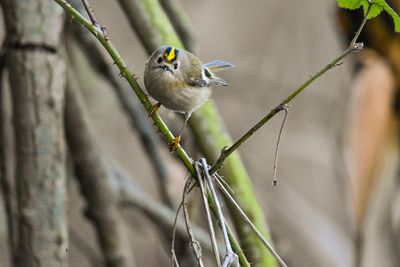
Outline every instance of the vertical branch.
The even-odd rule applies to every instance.
[[[180,211],[183,205],[183,203],[181,202],[175,214],[172,233],[171,248],[171,267],[179,267],[179,263],[176,255],[175,248],[175,244],[177,227],[178,219]]]
[[[76,80],[70,73],[69,77],[66,95],[65,124],[66,136],[68,144],[74,163],[76,177],[87,204],[87,210],[86,215],[92,222],[96,229],[97,235],[107,267],[119,267],[130,266],[130,260],[129,241],[123,227],[123,223],[111,185],[107,178],[107,167],[101,157],[101,154],[96,144],[95,139],[91,131],[84,108],[84,105],[78,91],[77,86],[74,82]]]
[[[0,53],[0,184],[6,215],[9,251],[10,251],[10,262],[13,266],[17,253],[16,246],[16,242],[18,239],[16,226],[18,222],[15,189],[14,183],[12,181],[11,165],[14,158],[14,154],[10,147],[13,141],[10,131],[12,127],[9,116],[12,110],[6,109],[7,104],[11,99],[7,98],[6,92],[3,86],[3,78],[5,66],[5,58],[6,56],[4,46],[3,49]]]
[[[15,179],[18,202],[19,221],[17,225],[18,231],[18,237],[16,266],[26,267],[55,266],[68,266],[67,247],[67,222],[65,204],[66,193],[65,146],[63,134],[63,113],[65,74],[65,66],[59,50],[64,19],[62,9],[49,0],[16,1],[12,0],[1,0],[7,32],[7,61],[6,65],[9,71],[9,79],[12,93],[16,157],[16,170]]]

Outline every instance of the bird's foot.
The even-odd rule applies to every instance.
[[[157,102],[159,103],[157,103],[153,105],[148,117],[152,117],[153,116],[155,112],[157,112],[161,105],[161,103]]]
[[[176,150],[179,145],[181,138],[181,137],[179,134],[176,138],[169,143],[169,151],[172,152]]]

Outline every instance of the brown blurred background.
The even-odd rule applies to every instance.
[[[272,186],[272,170],[275,146],[282,115],[276,117],[239,149],[268,220],[276,248],[290,266],[319,267],[377,266],[388,267],[400,265],[398,250],[399,229],[398,154],[396,118],[394,111],[396,83],[390,61],[372,51],[346,57],[343,64],[328,72],[293,101],[282,139],[278,171],[278,187]],[[223,59],[234,64],[235,68],[221,74],[231,86],[214,89],[213,96],[231,137],[235,140],[307,78],[344,50],[348,42],[339,25],[335,1],[306,0],[302,1],[278,1],[186,0],[181,2],[189,17],[197,39],[199,50],[198,56],[205,62],[215,59]],[[154,173],[138,141],[107,83],[89,71],[79,75],[88,109],[103,150],[132,176],[140,187],[158,198]],[[112,1],[90,0],[99,21],[106,26],[109,36],[133,73],[138,74],[141,84],[146,53],[131,30],[117,2]],[[169,266],[169,252],[161,242],[155,227],[139,213],[130,211],[123,213],[129,223],[135,266]],[[83,216],[83,206],[75,182],[70,179],[68,204],[70,236],[69,250],[70,266],[92,266],[81,243],[88,245],[87,249],[99,257],[93,229]],[[162,151],[170,164],[172,184],[170,189],[179,201],[186,172],[167,151],[164,145]],[[0,266],[8,266],[5,214],[0,208]],[[162,115],[178,130],[181,122],[172,112],[162,109]],[[77,49],[77,64],[87,64]],[[183,139],[183,146],[193,146]],[[359,247],[360,237],[364,245]]]

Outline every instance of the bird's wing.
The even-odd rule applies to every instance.
[[[226,62],[222,60],[215,60],[208,63],[204,64],[204,66],[213,72],[217,72],[223,70],[227,68],[234,67],[234,65],[228,62]]]
[[[207,82],[204,76],[204,68],[200,60],[195,57],[192,57],[188,68],[185,72],[185,81],[192,86],[197,87],[203,87],[207,86]]]

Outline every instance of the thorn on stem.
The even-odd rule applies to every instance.
[[[104,26],[100,26],[100,28],[103,33],[105,39],[108,43],[109,39],[106,31],[106,27]]]

